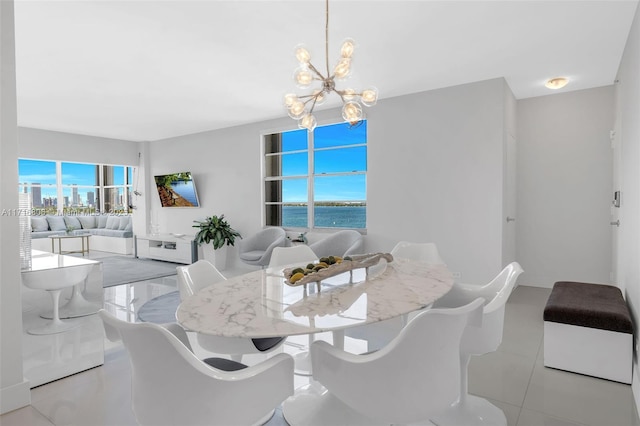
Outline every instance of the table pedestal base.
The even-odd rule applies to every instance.
[[[327,391],[320,383],[313,381],[308,385],[296,389],[295,394],[283,402],[282,407],[283,415],[288,424],[293,426],[298,425],[331,426],[340,425],[363,426],[369,426],[384,425],[385,423],[376,421],[363,415],[349,407]]]
[[[483,398],[472,395],[467,395],[463,404],[456,403],[445,411],[434,416],[433,420],[439,425],[445,426],[464,425],[484,425],[507,426],[507,421],[504,412],[490,402]]]

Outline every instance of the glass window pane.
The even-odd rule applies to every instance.
[[[356,175],[332,176],[323,176],[314,178],[314,198],[316,203],[319,202],[366,201],[366,177],[363,173]]]
[[[304,128],[299,130],[291,131],[278,134],[265,135],[264,139],[265,141],[265,154],[285,152],[305,150],[307,149],[307,132]]]
[[[308,223],[308,206],[305,204],[294,204],[290,205],[282,205],[282,227],[307,227]]]
[[[49,161],[32,160],[24,159],[19,159],[18,161],[19,183],[27,183],[45,185],[56,185],[56,163]]]
[[[282,133],[282,152],[286,152],[298,150],[306,150],[308,146],[307,141],[308,143],[307,133],[309,132],[305,129],[300,129],[298,130],[290,131]]]
[[[105,188],[104,191],[105,196],[104,205],[104,212],[107,213],[120,212],[126,210],[123,204],[123,188],[114,187],[116,188]]]
[[[367,150],[365,146],[360,147],[332,149],[319,151],[315,151],[314,160],[315,174],[343,172],[361,172],[367,170]]]
[[[127,167],[127,180],[126,184],[128,185],[132,185],[133,181],[133,167]]]
[[[358,229],[366,228],[366,205],[315,205],[314,207],[314,227],[321,227],[355,228]]]
[[[74,184],[78,185],[93,186],[98,185],[96,172],[97,170],[97,166],[93,164],[73,163],[66,163],[62,162],[62,185],[69,185]]]
[[[303,179],[293,179],[270,181],[265,181],[265,202],[269,203],[280,202],[300,202],[305,203],[308,201],[307,182],[307,178]]]
[[[359,124],[353,127],[348,123],[342,123],[326,126],[317,127],[314,131],[314,148],[321,148],[359,144],[364,144],[367,140],[367,124],[365,119]]]
[[[124,185],[125,183],[125,167],[123,166],[112,166],[113,168],[113,173],[114,177],[113,184],[116,185]]]
[[[308,152],[303,152],[303,153],[275,155],[265,157],[265,175],[268,177],[291,176],[306,176],[308,173]]]

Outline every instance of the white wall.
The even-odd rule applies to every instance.
[[[634,364],[633,389],[637,407],[640,408],[640,379],[638,375],[638,327],[640,320],[640,174],[640,11],[638,7],[632,26],[618,73],[619,82],[616,86],[617,103],[619,107],[619,115],[617,119],[620,127],[617,131],[622,151],[620,176],[622,196],[622,201],[619,215],[620,223],[617,248],[618,256],[616,271],[619,286],[626,290],[626,299],[633,316],[635,327],[636,354]]]
[[[517,247],[518,259],[525,272],[519,280],[519,284],[552,288],[555,281],[566,280],[608,283],[612,268],[610,210],[612,195],[612,154],[609,134],[613,124],[613,86],[598,88],[527,99],[518,101],[518,196]]]
[[[40,159],[78,162],[136,166],[138,161],[138,153],[140,149],[140,143],[128,141],[44,130],[20,127],[18,131],[18,157],[23,158]]]
[[[30,403],[29,383],[24,379],[22,359],[22,321],[19,246],[19,231],[18,216],[2,214],[0,218],[0,290],[0,298],[2,305],[0,309],[0,347],[2,351],[0,358],[0,414],[22,407]],[[0,179],[2,183],[0,191],[0,211],[18,209],[17,144],[17,120],[15,62],[15,46],[13,8],[13,1],[0,1],[0,162]]]
[[[506,84],[503,78],[383,100],[368,111],[368,174],[367,193],[368,209],[366,247],[367,251],[390,250],[398,240],[435,241],[452,270],[462,272],[462,280],[485,282],[497,274],[502,266],[502,210],[504,110]],[[161,226],[161,232],[194,233],[193,220],[214,214],[224,214],[232,226],[247,237],[262,227],[262,180],[261,133],[297,128],[293,119],[281,119],[163,140],[150,143],[150,175],[186,171],[192,171],[202,207],[198,209],[160,208],[158,197],[152,194],[148,201]],[[319,113],[319,121],[324,124],[339,121],[339,111],[331,110]],[[234,251],[228,259],[237,258]]]

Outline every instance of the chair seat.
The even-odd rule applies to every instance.
[[[203,360],[206,364],[214,368],[225,371],[236,371],[244,369],[248,367],[247,365],[229,359],[214,357],[210,358],[207,358]]]
[[[262,352],[267,351],[271,349],[276,346],[286,338],[284,337],[273,337],[271,338],[260,338],[252,339],[252,342],[257,349]]]
[[[252,250],[254,251],[243,252],[245,253],[240,253],[240,258],[244,260],[252,261],[256,261],[258,260],[264,255],[265,251],[263,250]]]

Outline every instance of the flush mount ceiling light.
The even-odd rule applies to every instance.
[[[353,125],[366,118],[361,105],[369,107],[376,104],[378,96],[377,88],[371,88],[358,92],[350,88],[339,90],[336,86],[336,81],[341,81],[350,76],[350,67],[355,47],[355,43],[352,39],[348,39],[343,42],[340,52],[340,56],[332,73],[330,72],[328,55],[329,47],[328,35],[329,27],[329,9],[328,0],[326,0],[325,50],[326,73],[324,76],[311,62],[311,56],[308,50],[302,44],[295,47],[295,55],[300,65],[294,72],[294,79],[299,89],[309,89],[311,92],[299,96],[293,93],[285,94],[284,101],[290,117],[297,120],[300,128],[305,128],[312,132],[318,123],[313,115],[315,106],[320,105],[325,101],[327,96],[333,92],[340,96],[343,103],[342,114],[343,119]]]
[[[558,78],[553,78],[548,80],[545,84],[546,88],[557,90],[555,89],[560,89],[564,87],[568,84],[568,79],[563,77],[556,77]]]

